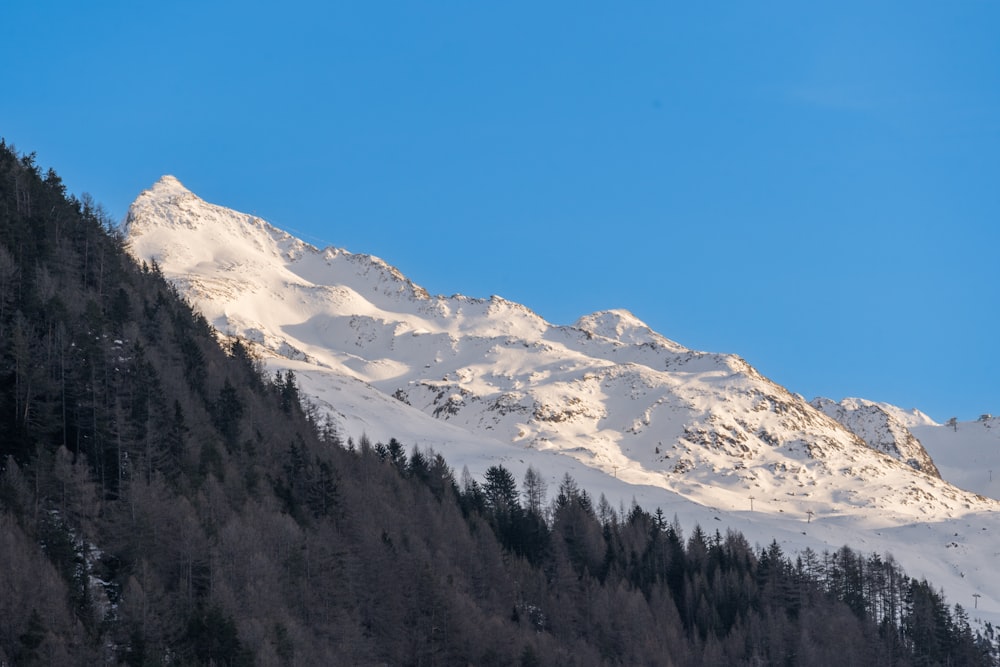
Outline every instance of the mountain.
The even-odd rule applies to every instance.
[[[767,543],[774,536],[791,548],[824,548],[858,540],[869,549],[894,552],[908,568],[932,577],[963,598],[990,590],[977,605],[1000,613],[1000,586],[987,575],[991,566],[978,555],[999,551],[998,501],[946,483],[910,429],[930,421],[895,408],[863,401],[810,403],[765,378],[738,356],[694,351],[656,333],[625,309],[588,314],[570,326],[555,326],[523,306],[497,297],[432,296],[381,259],[336,248],[317,249],[253,216],[208,204],[168,175],[135,199],[124,226],[128,249],[139,261],[154,262],[223,337],[250,341],[270,371],[294,370],[304,394],[346,435],[432,446],[477,475],[499,460],[520,474],[531,464],[555,482],[569,469],[591,488],[624,505],[633,497],[645,506],[660,506],[703,524],[717,519]],[[914,553],[914,538],[928,547]]]
[[[482,476],[456,475],[446,459],[428,448],[408,450],[398,441],[341,440],[316,409],[304,405],[295,374],[265,369],[243,341],[219,333],[167,282],[157,264],[139,264],[125,254],[123,238],[93,199],[70,197],[52,169],[42,178],[33,155],[19,156],[0,139],[0,562],[4,564],[0,602],[0,664],[250,665],[375,664],[467,665],[940,664],[996,665],[997,639],[993,628],[951,606],[931,582],[915,579],[884,551],[887,545],[915,547],[899,555],[961,597],[960,576],[992,605],[991,556],[975,557],[992,538],[989,517],[976,511],[932,524],[885,522],[864,526],[863,516],[846,513],[806,522],[769,509],[730,512],[695,504],[662,487],[629,484],[560,453],[491,438],[416,409],[355,377],[331,372],[344,413],[371,417],[380,428],[427,434],[461,460],[491,462]],[[623,313],[609,313],[581,325],[645,344],[652,333]],[[652,513],[633,503],[615,508],[592,493],[603,488],[616,499],[628,491],[662,506]],[[529,466],[520,489],[507,464]],[[550,475],[577,470],[547,488],[541,469]],[[184,194],[189,213],[204,206]],[[242,262],[236,238],[229,257]],[[831,549],[785,553],[809,545]],[[753,547],[741,530],[767,545]],[[310,366],[316,361],[271,358]],[[950,423],[952,435],[968,425]]]

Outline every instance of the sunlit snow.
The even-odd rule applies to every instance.
[[[840,403],[818,399],[812,405],[765,378],[738,356],[693,351],[656,333],[625,309],[584,315],[572,326],[555,326],[523,306],[495,297],[431,296],[380,259],[333,248],[317,249],[252,216],[205,203],[168,175],[138,197],[130,210],[125,229],[131,251],[139,260],[154,261],[222,335],[250,340],[270,371],[293,369],[310,400],[334,418],[343,437],[397,438],[407,446],[434,447],[454,466],[480,476],[488,466],[501,462],[520,477],[529,464],[546,474],[553,489],[566,471],[596,496],[603,493],[618,507],[634,500],[650,510],[660,507],[689,527],[699,522],[707,531],[737,529],[762,544],[776,538],[786,551],[835,549],[845,543],[862,552],[891,553],[910,573],[944,587],[950,601],[972,608],[973,593],[981,594],[974,616],[1000,621],[1000,580],[992,574],[1000,548],[999,502],[1000,482],[983,481],[988,469],[1000,480],[1000,423],[996,420],[940,426],[921,413],[854,398]]]

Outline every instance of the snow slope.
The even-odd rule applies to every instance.
[[[910,430],[924,445],[935,461],[943,477],[960,488],[994,498],[1000,498],[1000,417],[984,415],[974,422],[956,422],[954,426],[931,423],[912,426]]]
[[[818,399],[815,407],[765,378],[738,356],[693,351],[656,333],[626,310],[610,310],[581,317],[573,326],[555,326],[524,307],[498,297],[432,296],[378,258],[333,248],[317,249],[252,216],[207,204],[167,175],[136,199],[124,225],[131,251],[139,260],[154,261],[223,336],[239,336],[254,343],[270,369],[294,369],[303,391],[334,418],[344,434],[435,447],[457,468],[467,465],[475,475],[499,460],[519,475],[531,463],[555,485],[567,470],[585,487],[626,505],[634,497],[642,506],[676,512],[684,524],[735,528],[764,543],[776,538],[793,550],[808,546],[820,550],[848,543],[863,551],[892,552],[912,574],[929,577],[961,602],[980,591],[980,611],[1000,613],[1000,585],[988,574],[1000,546],[999,502],[945,483],[914,432],[937,427],[922,415],[863,401],[840,405]]]

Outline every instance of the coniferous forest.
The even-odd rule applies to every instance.
[[[442,456],[397,442],[372,443],[362,434],[340,434],[301,402],[294,375],[269,376],[240,341],[221,345],[207,324],[162,277],[156,266],[135,265],[103,209],[89,197],[71,197],[55,172],[0,141],[0,665],[1000,665],[995,628],[972,628],[962,607],[949,605],[932,583],[909,578],[887,555],[863,554],[844,547],[832,553],[785,554],[776,543],[759,548],[737,533],[708,532],[640,507],[615,508],[566,477],[553,489],[531,468],[521,481],[499,465],[478,479],[454,473]]]

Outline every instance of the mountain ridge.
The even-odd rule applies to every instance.
[[[840,474],[891,467],[871,453],[878,452],[935,477],[938,473],[918,442],[897,419],[881,411],[892,424],[888,440],[867,439],[844,423],[848,412],[814,410],[830,402],[809,404],[764,377],[739,356],[694,351],[662,336],[625,309],[610,309],[582,316],[571,326],[553,326],[526,307],[498,297],[432,296],[382,259],[331,247],[318,249],[256,218],[203,202],[172,177],[164,177],[131,206],[124,231],[136,257],[154,260],[192,296],[218,331],[247,338],[267,352],[353,377],[431,416],[529,448],[559,450],[615,475],[619,468],[632,468],[639,478],[676,490],[685,486],[685,472],[705,466],[717,472],[729,462],[758,462],[744,481],[763,476],[782,486],[790,455],[800,478],[828,477],[824,459],[846,451],[850,466],[838,461]],[[308,371],[303,383],[309,394],[312,382]],[[163,241],[164,230],[170,230],[171,242]],[[624,394],[631,400],[612,405]]]
[[[156,262],[222,336],[249,340],[272,371],[294,370],[304,394],[346,434],[386,441],[390,437],[440,451],[454,464],[478,474],[499,460],[519,474],[541,460],[553,483],[567,466],[590,487],[626,503],[632,497],[649,506],[681,507],[697,516],[755,522],[793,545],[843,542],[844,531],[873,531],[864,539],[901,551],[908,528],[932,521],[943,534],[956,521],[993,521],[1000,502],[953,486],[938,477],[933,465],[913,466],[921,447],[906,425],[924,423],[922,416],[896,408],[877,410],[895,441],[865,440],[866,430],[835,410],[848,425],[766,378],[739,356],[695,351],[660,335],[623,308],[583,315],[573,326],[554,326],[529,309],[500,297],[432,296],[383,260],[330,247],[320,250],[254,217],[200,201],[192,193],[171,210],[154,189],[141,194],[129,211],[126,227],[128,247],[137,259]],[[909,555],[934,560],[933,567],[957,577],[952,551]],[[795,537],[807,524],[810,536]]]

